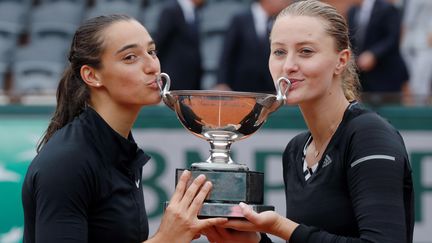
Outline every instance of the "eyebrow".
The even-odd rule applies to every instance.
[[[296,44],[297,45],[301,45],[312,44],[312,45],[316,43],[312,41],[303,41]]]
[[[313,45],[316,44],[312,41],[302,41],[298,43],[295,43],[296,46],[306,45],[307,44]],[[272,42],[271,45],[274,45],[285,46],[285,43],[281,42]]]
[[[139,47],[138,46],[138,44],[129,44],[127,45],[126,45],[119,49],[116,53],[117,54],[118,54],[128,49],[135,48]],[[156,44],[155,43],[155,41],[154,40],[150,40],[147,44],[148,46]]]
[[[284,43],[280,42],[270,42],[272,46],[273,45],[284,45]]]

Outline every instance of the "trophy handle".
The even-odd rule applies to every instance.
[[[169,89],[171,84],[171,81],[169,75],[165,73],[162,73],[158,76],[157,80],[157,84],[161,92],[162,97],[163,96],[166,96],[167,93],[169,93]],[[163,80],[163,79],[165,79],[165,86]]]
[[[162,73],[158,76],[157,80],[157,84],[160,90],[160,94],[164,102],[170,109],[174,110],[175,100],[172,96],[169,90],[170,89],[171,81],[171,80],[168,74],[164,73]],[[162,81],[165,80],[165,83]]]
[[[284,77],[280,77],[277,81],[276,90],[277,96],[277,100],[283,100],[284,104],[285,103],[287,94],[291,85],[291,84],[290,80]]]

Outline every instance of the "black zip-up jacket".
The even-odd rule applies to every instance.
[[[286,198],[286,217],[300,224],[293,233],[289,241],[291,243],[359,243],[364,242],[373,243],[412,243],[413,239],[414,217],[414,199],[411,167],[403,140],[398,131],[378,115],[361,107],[357,102],[353,102],[345,112],[341,123],[329,143],[318,165],[317,171],[306,181],[303,171],[303,165],[306,148],[311,141],[311,135],[309,131],[298,135],[289,142],[283,154],[283,174]],[[272,242],[269,238],[263,233],[261,243]]]
[[[137,145],[130,134],[127,140],[113,130],[92,108],[87,108],[83,113],[61,129],[57,131],[31,163],[28,169],[22,189],[22,195],[24,211],[24,243],[38,242],[43,243],[82,242],[142,242],[148,238],[148,222],[145,210],[144,199],[141,183],[142,168],[149,158]]]

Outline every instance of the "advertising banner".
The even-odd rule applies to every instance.
[[[175,187],[175,168],[189,168],[191,163],[206,160],[209,155],[210,146],[206,141],[192,135],[183,128],[172,118],[160,117],[159,123],[137,126],[133,131],[137,143],[146,153],[150,154],[152,158],[143,169],[143,185],[147,211],[150,223],[150,236],[157,230],[163,211],[163,204],[170,199]],[[0,117],[0,243],[14,243],[22,241],[23,225],[23,214],[21,200],[21,187],[28,165],[36,154],[36,145],[48,125],[49,116],[24,116]],[[232,148],[232,156],[234,161],[247,165],[252,170],[264,172],[265,176],[265,204],[273,205],[280,214],[285,215],[285,209],[281,159],[282,153],[289,140],[305,129],[297,127],[292,128],[274,125],[265,126],[249,138],[233,143]],[[415,190],[416,222],[415,226],[414,239],[415,243],[432,243],[432,124],[430,129],[399,129],[405,141],[411,160]],[[272,238],[276,242],[284,242],[277,238]]]

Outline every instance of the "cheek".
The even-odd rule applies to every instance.
[[[136,78],[140,76],[138,75],[134,75],[134,73],[132,72],[128,72],[124,70],[117,70],[117,72],[113,71],[109,79],[109,87],[107,87],[110,91],[110,93],[114,96],[121,97],[130,95],[142,89],[142,82],[141,82]]]
[[[304,67],[302,69],[303,73],[307,74],[310,78],[319,78],[321,81],[326,80],[330,80],[332,79],[335,67],[335,63],[331,60],[322,60],[320,61],[316,60],[318,61],[313,61],[305,63],[302,67]]]
[[[283,75],[283,62],[275,59],[271,57],[269,59],[269,70],[271,74],[273,80],[277,80],[279,78]]]
[[[119,85],[125,88],[133,88],[142,83],[139,78],[143,76],[142,75],[141,73],[136,71],[133,69],[128,69],[124,68],[120,70],[114,75],[118,78],[115,81],[119,83]]]

